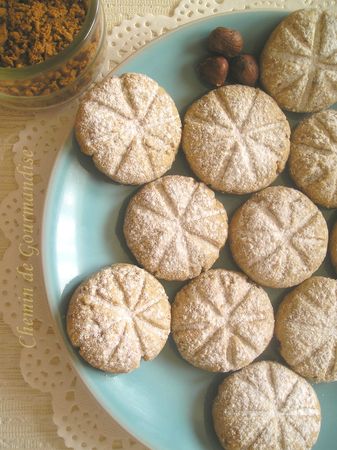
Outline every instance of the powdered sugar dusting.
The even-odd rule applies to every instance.
[[[302,378],[283,366],[275,362],[263,361],[251,365],[225,379],[220,388],[213,407],[213,415],[216,432],[223,446],[229,450],[239,449],[269,450],[306,450],[312,448],[316,441],[320,430],[320,406],[316,395],[312,387]]]
[[[127,264],[116,264],[100,271],[81,284],[72,297],[69,307],[67,318],[67,328],[68,334],[74,346],[79,347],[81,355],[92,365],[102,370],[116,373],[121,372],[127,372],[138,367],[141,359],[149,360],[157,356],[163,347],[170,331],[170,306],[163,287],[154,277],[138,267]]]
[[[298,186],[315,202],[327,207],[337,207],[337,112],[333,110],[328,110],[317,113],[300,123],[294,132],[291,139],[290,171],[293,178]]]
[[[283,301],[278,312],[276,332],[281,344],[281,353],[291,367],[301,375],[314,381],[322,382],[337,380],[337,280],[321,277],[312,277],[293,290]]]
[[[289,144],[290,128],[285,116],[272,99],[262,91],[250,87],[238,85],[232,85],[219,88],[207,94],[191,106],[185,116],[183,134],[183,146],[186,156],[191,167],[198,177],[215,189],[222,191],[241,194],[256,191],[270,184],[283,169],[289,153]]]
[[[153,80],[144,75],[128,73],[118,77],[110,77],[94,87],[81,103],[77,116],[75,129],[77,137],[83,152],[92,156],[97,167],[104,173],[116,181],[127,184],[142,184],[161,176],[171,167],[179,146],[181,135],[181,123],[178,112],[171,97]]]
[[[255,281],[267,286],[276,287],[288,287],[299,283],[310,276],[320,266],[327,252],[328,234],[327,224],[322,214],[314,204],[303,194],[297,190],[280,186],[268,188],[252,196],[235,214],[230,225],[230,244],[233,256],[240,267]]]
[[[172,306],[172,329],[173,337],[182,356],[195,366],[212,371],[225,371],[236,370],[250,363],[266,348],[273,334],[274,322],[273,309],[269,299],[264,290],[248,280],[243,274],[219,269],[209,271],[201,275],[187,285],[178,293]]]
[[[193,178],[178,176],[166,176],[143,187],[130,201],[127,211],[124,224],[124,232],[128,245],[140,264],[158,277],[169,280],[183,280],[195,277],[205,270],[210,268],[219,255],[219,251],[226,241],[227,235],[227,214],[222,204],[216,200],[213,192],[202,183],[196,182]]]
[[[306,9],[297,11],[286,17],[274,31],[268,41],[263,51],[261,59],[261,80],[266,89],[276,100],[281,106],[288,110],[300,112],[306,112],[317,111],[331,105],[337,101],[337,16],[332,12]]]

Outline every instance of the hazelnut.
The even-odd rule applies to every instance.
[[[208,38],[208,49],[212,52],[218,53],[227,57],[227,58],[231,58],[238,55],[242,51],[243,45],[243,38],[239,31],[230,28],[218,27],[211,32]]]
[[[226,59],[222,56],[212,56],[207,58],[199,64],[199,72],[202,79],[208,83],[216,87],[223,86],[227,77],[228,71],[228,63]]]
[[[259,67],[257,61],[253,55],[247,54],[243,54],[234,58],[230,62],[230,74],[232,79],[236,82],[245,85],[251,86],[255,86],[259,77]]]

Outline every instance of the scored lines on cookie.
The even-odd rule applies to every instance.
[[[324,135],[325,135],[328,137],[329,141],[333,150],[334,146],[333,144],[337,144],[337,136],[334,135],[330,127],[324,122],[319,118],[316,116],[314,121],[313,124],[316,128],[317,129],[322,131]],[[337,149],[334,151],[337,152]]]
[[[313,215],[307,216],[297,228],[289,233],[288,227],[282,223],[280,218],[276,223],[276,214],[271,213],[271,211],[263,207],[261,212],[264,217],[271,219],[274,225],[278,224],[277,236],[281,230],[282,231],[286,230],[287,232],[283,234],[276,239],[272,249],[265,255],[254,260],[250,262],[250,267],[252,267],[265,262],[273,255],[281,250],[287,244],[296,254],[301,253],[300,258],[304,265],[308,264],[307,263],[305,258],[304,260],[303,252],[294,246],[292,239],[296,237],[300,233],[315,220],[319,213],[320,212],[315,212]],[[294,215],[293,203],[289,204],[289,209],[292,209]],[[311,239],[315,240],[319,240],[314,235]],[[269,234],[273,235],[274,231],[271,229]],[[305,239],[305,236],[302,236],[302,239]]]
[[[218,340],[218,335],[223,333],[223,326],[218,326],[215,330],[211,329],[210,333],[206,337],[199,347],[198,346],[195,350],[194,348],[193,356],[195,357],[200,354],[204,350],[213,342]]]
[[[110,363],[114,358],[116,354],[121,347],[123,342],[124,341],[126,336],[128,323],[126,322],[125,322],[123,330],[117,343],[115,347],[114,346],[108,358],[108,363]]]
[[[186,239],[186,234],[190,236],[193,239],[200,240],[215,248],[217,252],[219,249],[219,242],[205,235],[199,233],[189,227],[189,224],[200,220],[204,220],[208,218],[223,215],[224,213],[213,213],[208,216],[193,218],[193,220],[187,219],[189,213],[198,191],[202,186],[200,183],[196,184],[191,193],[183,212],[179,212],[176,204],[168,193],[165,186],[164,181],[156,184],[156,190],[167,209],[163,212],[157,210],[155,206],[150,206],[146,203],[140,203],[136,205],[137,209],[143,209],[144,211],[148,211],[157,218],[159,225],[162,219],[167,221],[166,227],[171,227],[173,221],[177,226],[176,233],[180,233],[181,239],[185,244],[187,263],[191,269],[192,259],[191,250]],[[172,241],[176,238],[175,234],[169,232],[168,237],[165,241],[165,247],[161,256],[156,264],[156,271],[158,270],[165,258],[168,251],[170,250]]]
[[[138,341],[140,349],[142,356],[146,356],[147,354],[146,348],[144,344],[141,332],[137,323],[137,320],[134,320],[133,323],[135,335],[137,336]]]
[[[143,151],[142,153],[147,160],[147,170],[152,178],[156,177],[160,168],[156,168],[151,150],[158,150],[145,141],[144,143],[144,133],[161,142],[167,147],[172,148],[174,145],[168,141],[164,132],[158,127],[163,123],[169,123],[166,118],[156,123],[156,130],[162,131],[159,135],[144,125],[159,95],[159,87],[155,88],[153,95],[144,112],[140,115],[129,91],[132,87],[129,86],[126,79],[118,79],[119,89],[124,99],[125,103],[124,109],[132,112],[132,116],[128,114],[116,105],[102,99],[93,98],[90,100],[97,105],[106,108],[123,120],[124,125],[137,121],[140,127],[131,132],[132,135],[129,143],[125,145],[124,149],[121,153],[119,161],[114,168],[113,175],[116,177],[123,169],[128,160],[130,154],[135,150],[135,146],[141,147]],[[102,144],[109,141],[109,136],[111,139],[111,134],[105,133],[105,139],[100,140]],[[137,130],[142,132],[141,136],[137,136]],[[96,158],[100,159],[100,155],[97,153]]]
[[[295,42],[299,46],[303,49],[304,54],[296,52],[273,49],[272,54],[279,59],[288,65],[292,64],[295,69],[300,60],[302,63],[300,74],[296,79],[297,71],[295,71],[295,78],[285,84],[283,83],[279,88],[275,90],[275,95],[279,96],[298,85],[299,86],[302,80],[306,83],[300,94],[299,104],[302,109],[310,100],[312,89],[315,88],[315,83],[322,69],[326,71],[335,71],[337,67],[337,63],[328,61],[336,53],[333,49],[332,54],[325,56],[321,54],[322,42],[327,32],[325,24],[325,16],[322,12],[318,17],[314,25],[312,45],[309,46],[300,35],[294,35],[295,30],[287,28],[283,31],[288,33]],[[335,80],[330,80],[332,85],[331,88],[335,90]],[[327,74],[325,72],[325,81],[330,82]],[[311,53],[306,53],[308,49]]]
[[[127,116],[122,110],[118,109],[117,109],[116,105],[111,104],[111,102],[107,101],[106,103],[103,99],[99,99],[96,97],[91,97],[90,100],[92,102],[96,105],[102,107],[104,107],[111,111],[112,113],[117,115],[121,118],[127,120],[125,121],[129,121],[133,120],[133,117]]]
[[[207,236],[199,234],[199,233],[192,231],[188,230],[186,227],[182,226],[183,232],[183,234],[187,234],[191,236],[194,239],[203,241],[203,243],[207,243],[208,244],[216,249],[216,251],[219,251],[219,242]]]
[[[307,103],[312,90],[313,85],[315,80],[317,76],[317,67],[315,59],[320,54],[323,30],[322,29],[323,24],[322,20],[324,15],[320,14],[316,23],[314,27],[314,32],[313,41],[310,58],[310,62],[308,65],[308,76],[306,85],[301,95],[300,100],[300,108],[303,108]]]

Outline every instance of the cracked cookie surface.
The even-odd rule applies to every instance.
[[[145,75],[133,73],[127,73],[119,77],[109,77],[98,84],[85,96],[81,103],[76,117],[75,130],[77,139],[84,154],[91,155],[97,168],[113,180],[123,184],[143,184],[160,177],[171,167],[177,153],[181,137],[181,122],[176,106],[168,93],[153,80]]]
[[[297,287],[286,296],[279,308],[276,321],[276,334],[281,346],[280,350],[283,357],[294,370],[301,375],[313,381],[322,382],[337,381],[337,280],[323,277],[312,277]]]
[[[270,287],[289,287],[298,284],[311,276],[318,268],[326,256],[328,240],[328,231],[326,222],[322,214],[310,199],[297,190],[281,186],[273,186],[265,189],[255,194],[236,211],[230,224],[229,233],[229,242],[233,257],[241,269],[251,278],[258,283]]]
[[[290,128],[285,116],[272,98],[261,90],[246,86],[238,85],[230,85],[213,90],[192,104],[185,115],[184,122],[182,143],[184,152],[193,172],[205,183],[216,190],[229,193],[240,194],[254,192],[268,186],[284,168],[289,153],[290,143]]]
[[[294,12],[285,18],[272,33],[265,46],[261,56],[261,82],[268,93],[276,100],[280,107],[290,111],[299,112],[313,112],[326,108],[337,101],[337,17],[334,12],[322,11],[311,9],[307,9]]]
[[[116,264],[110,267],[106,267],[90,277],[77,288],[71,299],[67,315],[67,333],[73,345],[78,348],[81,355],[89,364],[104,371],[115,373],[129,372],[139,366],[141,359],[150,360],[156,357],[165,345],[170,329],[170,306],[164,288],[153,276],[142,269],[130,264]]]
[[[213,190],[189,177],[175,175],[163,177],[145,186],[135,194],[128,205],[124,222],[124,233],[127,244],[139,263],[147,270],[159,278],[170,280],[184,280],[196,277],[203,271],[208,270],[219,256],[219,252],[225,243],[228,229],[226,212],[221,202],[216,199]]]
[[[314,390],[308,382],[298,375],[280,364],[274,362],[264,361],[255,363],[227,377],[220,386],[213,407],[213,417],[215,429],[221,443],[227,450],[247,449],[252,450],[307,450],[312,448],[316,441],[320,430],[321,416],[319,402]]]
[[[237,272],[219,269],[210,270],[193,280],[179,291],[172,306],[172,333],[178,349],[183,358],[195,366],[206,370],[226,372],[239,369],[249,364],[262,353],[272,338],[274,326],[274,317],[272,305],[265,291],[254,283],[248,280],[246,276]]]

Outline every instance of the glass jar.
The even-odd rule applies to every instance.
[[[0,105],[22,109],[34,109],[45,108],[64,103],[81,94],[97,77],[104,58],[106,43],[106,31],[103,7],[100,0],[88,0],[86,17],[80,30],[70,45],[58,54],[49,58],[45,61],[37,64],[20,68],[0,68]]]

